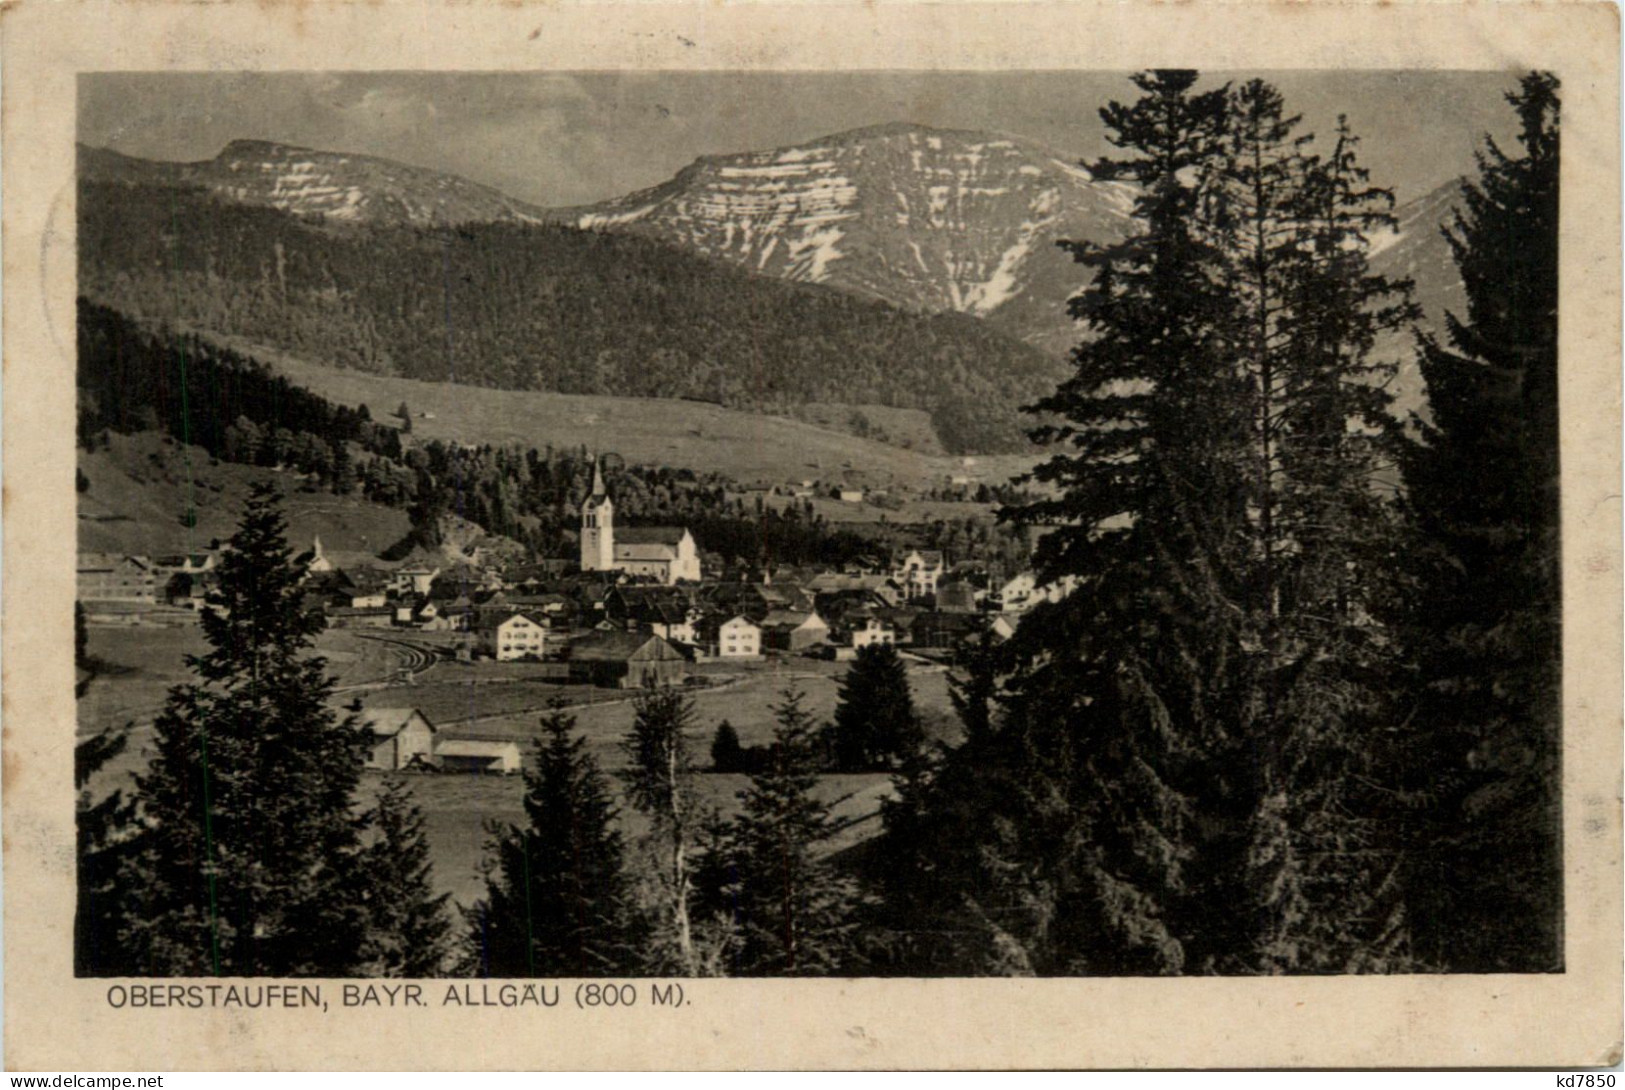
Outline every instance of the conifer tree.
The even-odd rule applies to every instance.
[[[387,779],[368,818],[374,839],[363,854],[361,875],[367,912],[367,926],[362,975],[384,977],[427,977],[440,975],[450,952],[451,923],[446,908],[450,894],[435,895],[423,815],[406,784],[398,778]]]
[[[640,969],[639,928],[630,880],[625,867],[624,846],[607,782],[576,730],[576,719],[557,707],[542,718],[544,736],[536,741],[535,768],[525,772],[527,826],[494,830],[492,866],[486,880],[486,895],[470,912],[468,965],[476,975],[497,977],[580,976],[636,972]]]
[[[1518,151],[1508,153],[1487,137],[1476,178],[1463,182],[1455,220],[1444,229],[1466,290],[1466,313],[1447,315],[1447,338],[1422,337],[1422,364],[1431,418],[1415,421],[1422,437],[1403,463],[1409,506],[1420,531],[1412,621],[1424,684],[1416,716],[1429,730],[1433,747],[1418,759],[1433,774],[1416,788],[1441,801],[1428,812],[1429,865],[1419,868],[1411,885],[1426,905],[1421,955],[1442,967],[1462,971],[1553,971],[1562,969],[1562,881],[1560,819],[1561,648],[1557,401],[1557,298],[1560,119],[1559,81],[1552,73],[1534,72],[1506,97],[1519,118]]]
[[[871,644],[860,649],[839,686],[839,702],[835,711],[833,730],[836,765],[843,771],[865,771],[888,768],[913,757],[923,744],[923,731],[913,705],[906,665],[891,644]]]
[[[131,960],[121,934],[127,914],[126,893],[119,880],[124,863],[138,847],[139,828],[136,823],[134,803],[119,789],[95,800],[88,789],[94,775],[127,748],[130,724],[121,729],[113,727],[75,742],[74,781],[79,794],[76,805],[77,857],[77,892],[74,935],[74,963],[76,976],[128,976],[140,970]]]
[[[725,720],[717,727],[710,750],[713,771],[720,773],[732,773],[741,771],[745,761],[745,755],[737,731],[729,721]]]
[[[968,736],[974,738],[991,734],[993,727],[994,707],[998,692],[998,675],[1000,658],[990,626],[984,626],[980,632],[961,641],[956,648],[956,668],[949,676],[950,701]]]
[[[141,973],[159,975],[349,975],[359,970],[367,919],[359,899],[362,819],[351,808],[369,738],[353,715],[341,717],[328,703],[334,686],[325,659],[309,653],[324,620],[302,609],[301,569],[288,545],[279,496],[272,484],[254,486],[240,526],[218,563],[218,583],[199,619],[210,650],[186,659],[196,679],[174,687],[155,725],[155,756],[135,783],[142,821],[141,850],[120,876],[135,902],[122,934]]]
[[[693,879],[691,857],[695,840],[707,818],[695,797],[688,734],[693,726],[693,701],[678,689],[650,689],[634,701],[634,724],[622,744],[629,763],[623,774],[631,804],[648,819],[651,828],[642,846],[650,858],[656,922],[651,972],[674,969],[692,977],[701,973],[701,960],[692,917]]]
[[[812,793],[819,780],[812,715],[803,708],[804,694],[791,687],[774,710],[777,727],[763,767],[752,775],[749,787],[740,793],[741,807],[730,834],[729,853],[735,866],[738,940],[732,959],[732,975],[823,975],[839,971],[850,954],[857,894],[853,880],[834,871],[822,854],[835,829],[829,806]]]
[[[1137,182],[1136,232],[1114,245],[1065,244],[1095,275],[1071,307],[1094,334],[1074,351],[1075,374],[1036,407],[1058,419],[1034,435],[1059,450],[1033,474],[1054,493],[1010,511],[1020,524],[1053,526],[1034,551],[1041,580],[1082,577],[1073,594],[1032,611],[1017,630],[999,767],[1010,770],[1010,782],[986,788],[1001,842],[988,844],[989,890],[1003,890],[982,912],[1035,972],[1176,973],[1187,965],[1176,908],[1189,889],[1185,869],[1194,851],[1193,792],[1206,785],[1202,757],[1228,730],[1218,708],[1233,699],[1238,600],[1246,587],[1231,546],[1245,525],[1247,398],[1230,354],[1231,309],[1225,252],[1211,238],[1211,209],[1220,199],[1228,115],[1226,89],[1196,93],[1194,71],[1158,71],[1134,77],[1141,99],[1101,110],[1110,140],[1124,155],[1089,165],[1097,177]]]
[[[1033,474],[1051,493],[1006,510],[1018,524],[1049,527],[1034,553],[1039,579],[1075,588],[1029,613],[1002,654],[1001,719],[989,723],[987,694],[966,690],[967,738],[888,814],[888,834],[910,828],[920,869],[958,886],[965,903],[955,925],[980,964],[1012,972],[1116,974],[1391,969],[1404,966],[1392,842],[1382,842],[1380,748],[1391,643],[1375,625],[1383,564],[1392,567],[1392,516],[1372,479],[1393,449],[1374,338],[1411,317],[1404,288],[1368,274],[1365,236],[1384,223],[1389,196],[1367,185],[1344,125],[1324,157],[1315,154],[1274,88],[1260,81],[1196,94],[1194,73],[1162,71],[1134,77],[1142,98],[1101,111],[1119,156],[1089,165],[1096,177],[1137,182],[1136,232],[1110,246],[1066,244],[1095,274],[1072,308],[1092,332],[1073,354],[1077,373],[1037,407],[1056,419],[1034,435],[1059,450]],[[925,902],[953,911],[942,891],[924,890]]]
[[[1383,794],[1355,789],[1380,779],[1379,727],[1389,720],[1396,669],[1384,650],[1391,644],[1374,620],[1398,530],[1392,503],[1377,490],[1377,473],[1392,464],[1397,436],[1385,389],[1395,365],[1371,356],[1378,333],[1399,330],[1415,316],[1404,283],[1392,283],[1366,270],[1366,238],[1391,222],[1391,193],[1370,186],[1354,155],[1357,141],[1340,119],[1329,155],[1315,155],[1275,87],[1255,79],[1234,90],[1219,243],[1230,257],[1234,360],[1249,396],[1247,551],[1238,562],[1248,573],[1241,647],[1248,661],[1246,685],[1253,691],[1215,756],[1214,803],[1240,841],[1224,836],[1203,847],[1212,900],[1246,900],[1255,910],[1230,930],[1210,928],[1205,958],[1215,966],[1267,972],[1399,967],[1393,948],[1401,920],[1397,903],[1377,904],[1398,862],[1376,850],[1383,816],[1372,809]]]

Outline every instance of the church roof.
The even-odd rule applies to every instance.
[[[616,527],[614,532],[616,545],[629,544],[645,545],[660,544],[676,547],[688,533],[688,529],[681,527]]]
[[[661,543],[640,544],[615,541],[614,546],[614,556],[616,560],[637,561],[651,561],[670,562],[676,559],[676,550],[672,545]]]

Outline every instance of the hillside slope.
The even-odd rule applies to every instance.
[[[944,449],[958,453],[1020,450],[1026,446],[1019,406],[1052,389],[1062,367],[1050,358],[966,314],[921,315],[826,287],[785,283],[642,238],[555,226],[488,224],[426,229],[309,221],[179,188],[88,182],[80,189],[80,290],[91,299],[129,314],[246,338],[311,359],[374,373],[497,388],[646,397],[695,397],[730,406],[780,412],[810,401],[927,410]]]
[[[116,552],[150,555],[194,551],[230,537],[236,530],[252,483],[272,479],[285,491],[290,542],[303,547],[319,534],[326,552],[337,560],[360,559],[375,562],[376,555],[402,539],[410,528],[406,511],[370,503],[358,495],[339,497],[326,492],[303,492],[299,475],[270,469],[212,461],[207,452],[147,431],[127,435],[110,433],[107,448],[78,452],[78,465],[90,485],[78,498],[78,550],[82,552]],[[188,528],[181,517],[190,509],[196,512],[196,525]]]
[[[1032,455],[1000,455],[963,458],[906,449],[781,416],[744,412],[701,402],[482,389],[368,374],[325,366],[236,339],[230,344],[266,361],[297,384],[341,405],[367,405],[380,418],[403,402],[415,413],[412,436],[471,444],[574,447],[619,455],[631,464],[664,465],[723,474],[744,484],[814,479],[884,487],[899,484],[939,483],[953,475],[996,485],[1031,467]]]

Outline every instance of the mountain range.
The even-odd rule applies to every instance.
[[[918,311],[956,311],[989,320],[1042,348],[1057,353],[1075,341],[1063,304],[1078,287],[1078,269],[1055,239],[1115,240],[1128,229],[1134,191],[1122,184],[1096,181],[1085,169],[1030,141],[1002,135],[891,124],[846,132],[798,146],[701,158],[660,186],[562,215],[580,226],[632,231],[784,279],[827,283]]]
[[[302,220],[351,230],[465,228],[479,224],[563,227],[646,240],[698,261],[696,277],[720,276],[704,269],[730,265],[754,276],[827,288],[917,314],[965,315],[1058,361],[1080,336],[1064,308],[1084,274],[1056,240],[1113,241],[1130,228],[1131,187],[1096,179],[1083,167],[1030,140],[1007,135],[890,124],[854,130],[783,148],[701,157],[660,185],[590,206],[545,210],[455,176],[380,159],[248,140],[232,141],[215,159],[194,163],[157,163],[81,146],[79,167],[82,186],[192,190],[228,207],[274,209]],[[1443,311],[1462,307],[1461,284],[1439,226],[1449,216],[1458,187],[1453,183],[1396,208],[1397,228],[1373,240],[1373,271],[1414,278],[1428,328],[1441,328]],[[1413,364],[1403,369],[1396,386],[1402,411],[1423,405],[1421,385]],[[986,388],[985,375],[964,386],[962,362],[940,376],[962,410],[970,390]],[[866,394],[876,403],[931,408],[933,400],[888,390]],[[483,383],[529,385],[554,379],[520,375],[510,366],[503,376],[473,379]],[[998,401],[1001,412],[1033,390],[1025,379]],[[808,398],[804,390],[774,390],[771,400]],[[1383,349],[1408,360],[1407,346],[1395,340]],[[1054,373],[1054,369],[1023,363],[1023,373]],[[586,393],[645,392],[594,387]]]
[[[107,149],[78,146],[79,182],[201,189],[222,201],[354,223],[389,223],[417,226],[453,226],[468,222],[542,222],[546,211],[515,200],[493,189],[456,176],[375,157],[315,150],[258,140],[233,140],[214,159],[195,162],[152,161],[124,155]]]

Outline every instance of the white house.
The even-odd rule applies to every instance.
[[[917,550],[911,552],[905,557],[893,576],[894,580],[903,587],[908,599],[931,596],[935,594],[946,567],[943,553],[935,550]]]
[[[889,625],[875,617],[867,617],[855,622],[850,630],[850,645],[855,649],[877,644],[895,645],[896,637],[894,629]]]
[[[737,615],[717,626],[713,654],[720,659],[754,659],[761,657],[762,645],[762,629],[743,615]]]
[[[476,628],[480,650],[499,661],[515,661],[531,656],[539,658],[543,655],[546,645],[547,627],[526,613],[502,611],[482,616]]]
[[[367,756],[366,767],[385,770],[399,770],[418,762],[428,762],[432,758],[436,729],[423,713],[415,708],[376,707],[365,709],[362,714],[364,722],[373,737],[373,745]]]

